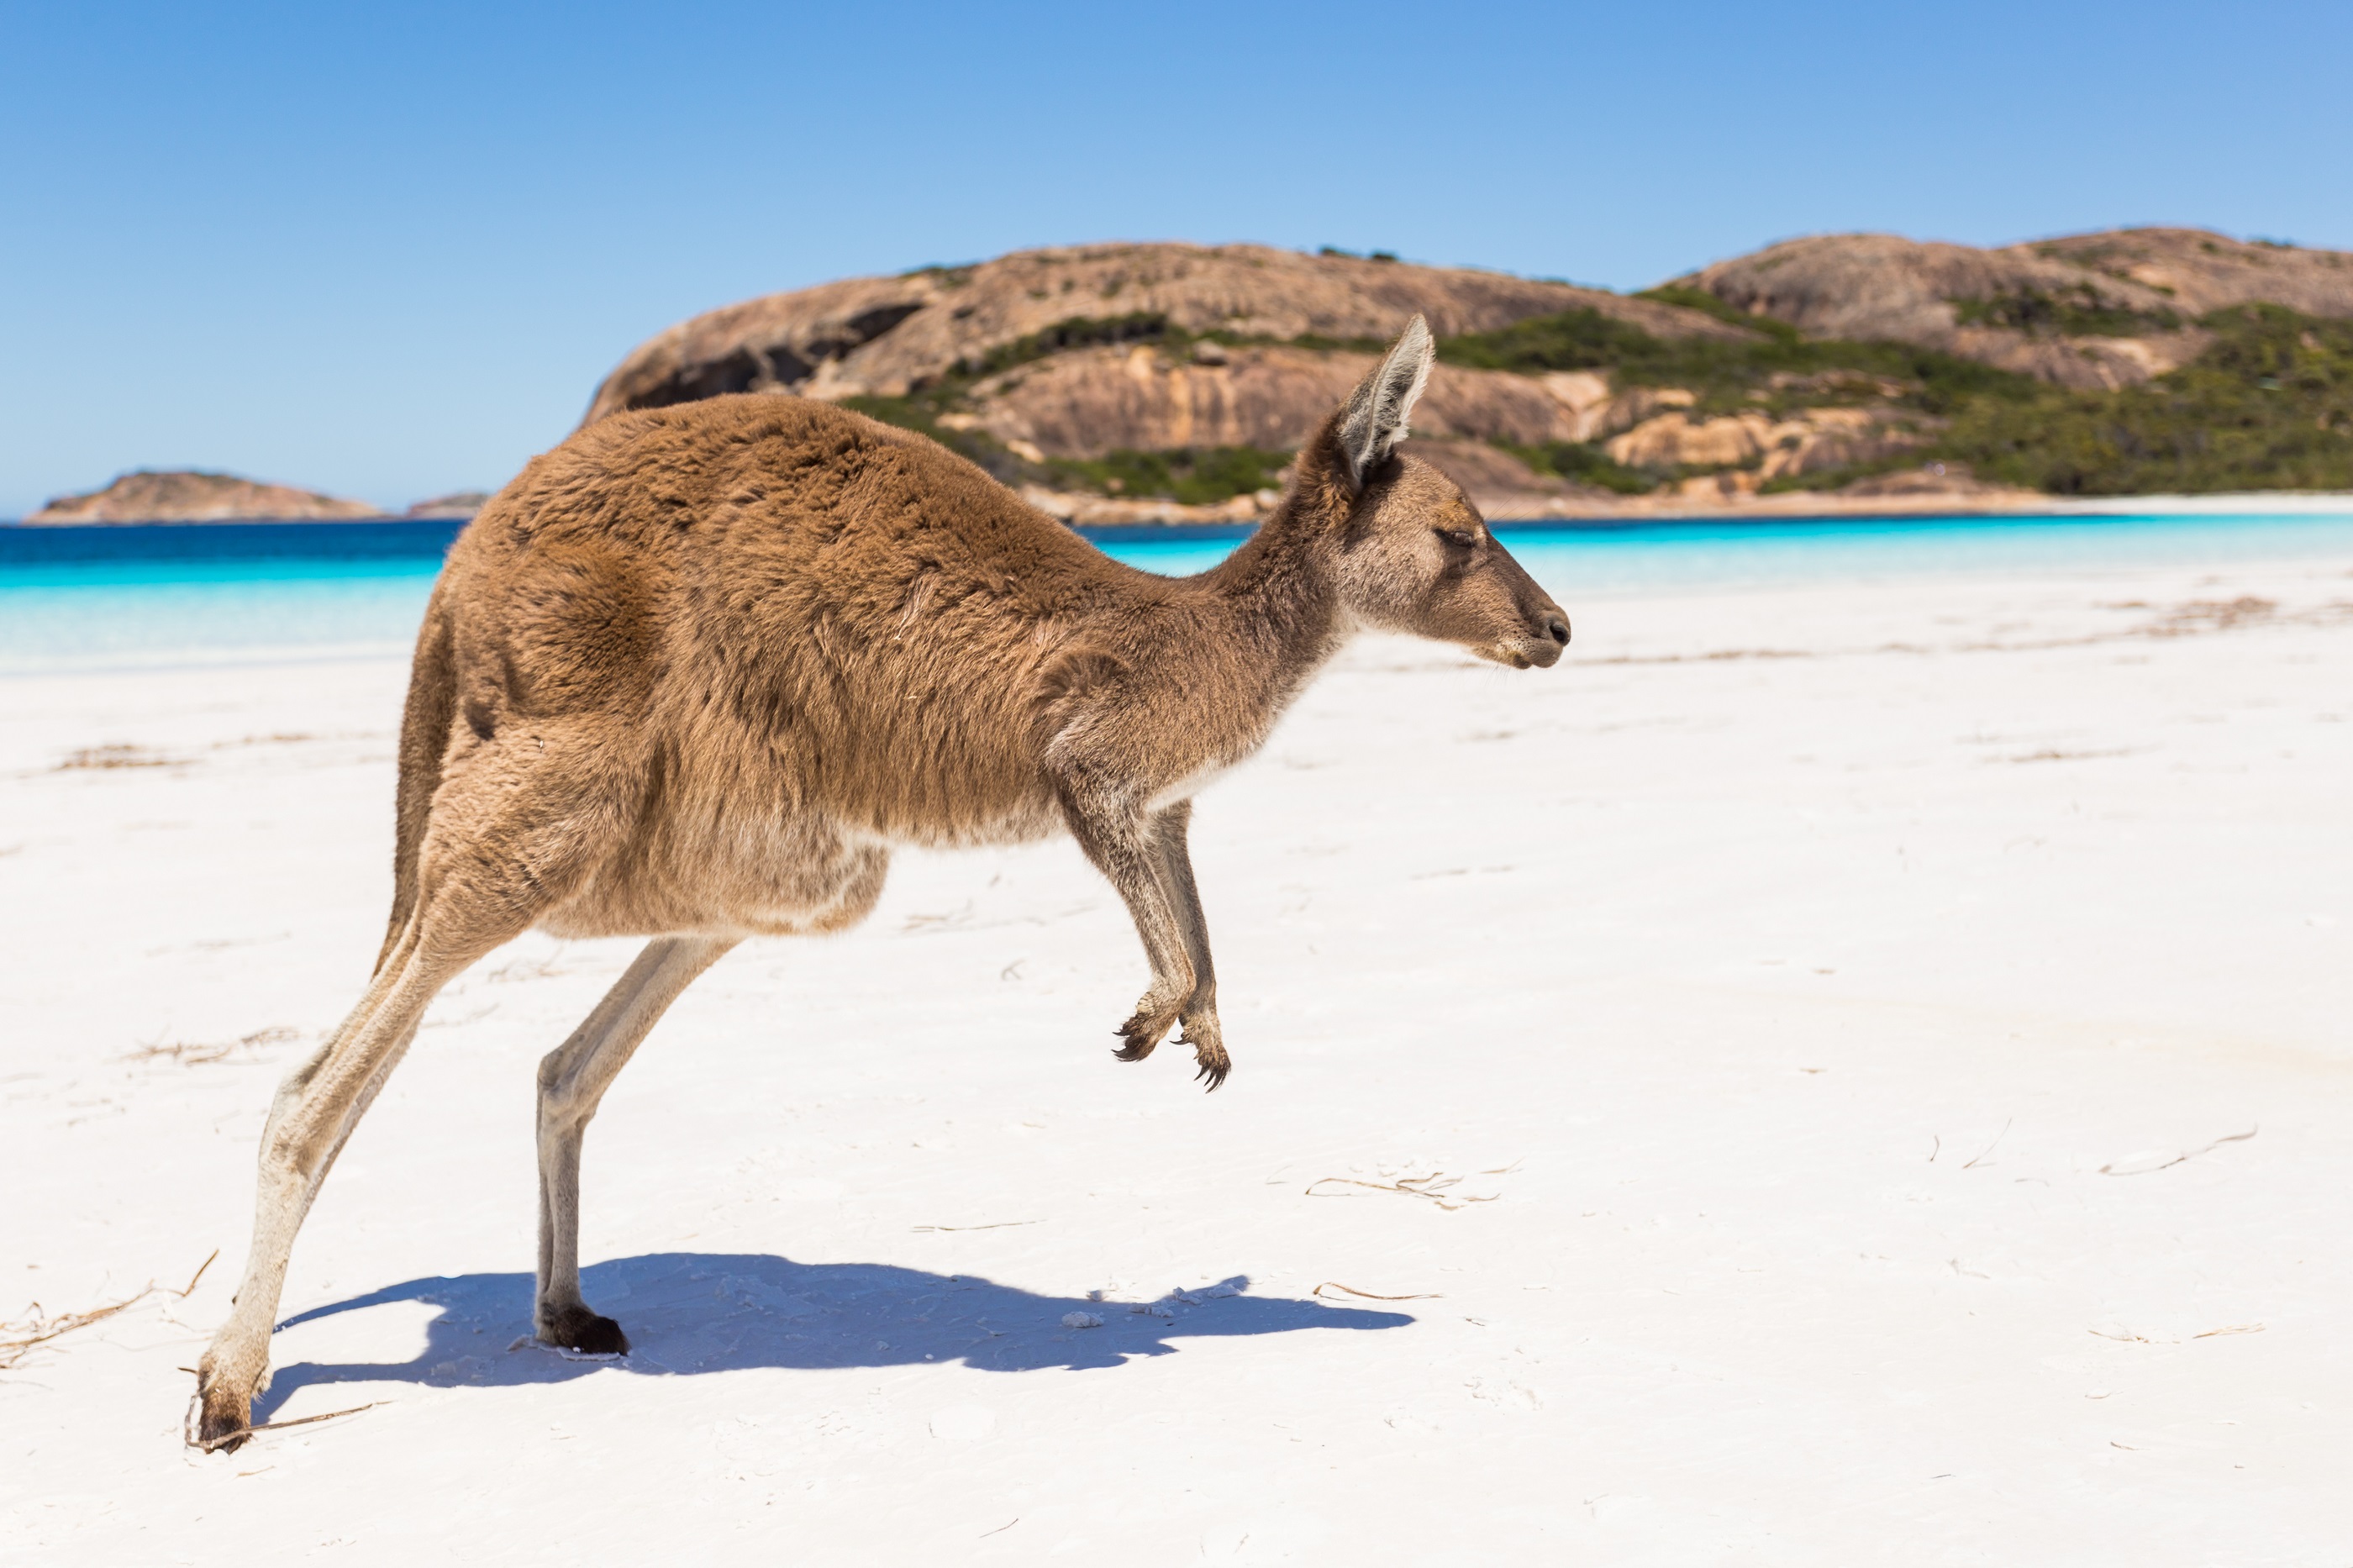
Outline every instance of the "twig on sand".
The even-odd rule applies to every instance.
[[[0,1373],[15,1368],[35,1347],[111,1317],[141,1301],[154,1291],[152,1286],[133,1295],[111,1304],[79,1313],[67,1313],[54,1318],[44,1316],[38,1302],[30,1303],[27,1317],[20,1321],[0,1324],[0,1328],[13,1331],[12,1337],[0,1340]]]
[[[989,1531],[984,1532],[979,1539],[984,1539],[1009,1529],[1019,1522],[1020,1516],[1017,1516],[1012,1521]]]
[[[944,1226],[921,1225],[911,1227],[912,1231],[917,1233],[935,1233],[977,1231],[992,1229],[1015,1227],[1038,1224],[1042,1221],[998,1222],[972,1226]]]
[[[1351,1296],[1367,1300],[1392,1301],[1434,1299],[1439,1299],[1440,1293],[1418,1293],[1399,1295],[1385,1295],[1364,1291],[1338,1282],[1329,1281],[1317,1285],[1310,1294],[1323,1299],[1326,1289],[1340,1291]]]
[[[127,1061],[139,1061],[166,1059],[185,1065],[202,1065],[224,1061],[238,1049],[250,1049],[299,1038],[299,1031],[280,1025],[252,1032],[233,1042],[147,1042],[121,1059]]]
[[[2230,1325],[2195,1334],[2191,1338],[2198,1339],[2254,1333],[2265,1331],[2266,1325],[2258,1322],[2253,1323]]]
[[[1304,1189],[1305,1195],[1323,1198],[1346,1194],[1317,1191],[1329,1184],[1345,1184],[1427,1199],[1443,1209],[1453,1210],[1473,1204],[1495,1201],[1500,1194],[1474,1195],[1449,1192],[1464,1178],[1435,1173],[1428,1176],[1402,1177],[1388,1183],[1367,1181],[1352,1177],[1329,1176],[1316,1180]]]
[[[219,1248],[216,1247],[199,1266],[187,1285],[179,1290],[172,1293],[176,1297],[183,1299],[191,1294],[212,1262],[216,1260],[219,1255]]]
[[[186,1446],[208,1453],[234,1445],[257,1433],[284,1429],[326,1421],[359,1413],[389,1402],[378,1401],[350,1408],[296,1419],[248,1425],[211,1438],[196,1436],[194,1426],[198,1402],[192,1400],[184,1426],[184,1436]]]
[[[75,750],[56,764],[54,771],[97,770],[187,766],[186,762],[136,744],[116,742]]]
[[[1973,1168],[1987,1158],[2006,1136],[2011,1126],[2013,1119],[2007,1119],[2002,1130],[1989,1144],[1976,1156],[1965,1163],[1961,1168],[1965,1170]]]
[[[118,1301],[81,1312],[46,1317],[38,1302],[29,1303],[27,1317],[20,1321],[0,1324],[0,1330],[10,1331],[13,1337],[0,1339],[0,1373],[15,1368],[35,1348],[79,1329],[111,1318],[159,1291],[152,1281],[142,1289]],[[165,1290],[161,1293],[182,1299],[190,1294],[218,1254],[217,1248],[200,1265],[186,1287],[176,1291]]]
[[[2123,1157],[2099,1168],[2099,1173],[2114,1176],[2126,1176],[2150,1173],[2168,1168],[2211,1152],[2229,1142],[2253,1139],[2260,1127],[2252,1127],[2243,1132],[2225,1136],[2200,1148],[2176,1152],[2166,1158],[2162,1151]]]

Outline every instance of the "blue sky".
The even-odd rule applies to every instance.
[[[1864,228],[1981,243],[2156,221],[2353,248],[2352,6],[2337,4],[1619,5],[33,5],[0,3],[0,517],[138,466],[215,467],[398,505],[446,489],[496,485],[571,428],[598,377],[637,342],[679,318],[752,294],[1039,244],[1126,237],[1329,244],[1631,288],[1794,234]]]

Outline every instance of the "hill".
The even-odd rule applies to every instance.
[[[1289,453],[1364,370],[1381,340],[1418,310],[1440,334],[1441,364],[1416,422],[1415,450],[1451,472],[1493,516],[1580,515],[1774,503],[1820,507],[1831,494],[1871,508],[2032,500],[2033,495],[2353,486],[2353,258],[2173,228],[2084,235],[1989,251],[1878,236],[1813,237],[1713,265],[1637,296],[1477,271],[1250,246],[1115,245],[1016,253],[987,263],[838,282],[734,305],[672,327],[631,353],[599,386],[586,418],[732,392],[786,392],[834,400],[939,438],[1060,514],[1087,521],[1254,515],[1279,485]]]
[[[2198,230],[2155,228],[2105,232],[1988,250],[1876,235],[1814,237],[1786,242],[1685,275],[1658,292],[1702,291],[1747,315],[1779,321],[1814,337],[1905,342],[1947,352],[2062,385],[2106,391],[2144,383],[2191,362],[2213,342],[2196,323],[2215,310],[2264,301],[2323,319],[2353,317],[2353,255],[2234,239]]]
[[[635,351],[598,387],[584,424],[619,409],[658,406],[729,392],[784,389],[833,400],[853,395],[900,396],[952,373],[1002,365],[1071,348],[1156,337],[1160,328],[1235,341],[1334,342],[1385,339],[1419,310],[1440,336],[1498,328],[1530,317],[1586,307],[1663,337],[1736,335],[1705,314],[1570,285],[1466,269],[1430,268],[1328,252],[1311,256],[1259,246],[1159,243],[1038,249],[967,266],[923,268],[892,278],[853,279],[725,307],[667,330]]]
[[[23,521],[45,525],[257,521],[364,520],[382,516],[381,510],[368,503],[212,472],[141,470],[122,475],[99,491],[55,499]]]

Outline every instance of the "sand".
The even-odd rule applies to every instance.
[[[333,1174],[296,1251],[265,1415],[280,1421],[368,1406],[206,1458],[181,1446],[189,1376],[242,1259],[254,1146],[275,1077],[352,1003],[375,951],[387,894],[392,733],[404,669],[382,659],[0,682],[0,1312],[73,1313],[161,1289],[0,1372],[0,1560],[37,1563],[913,1562],[2304,1563],[2341,1561],[2353,1524],[2344,1474],[2353,1328],[2353,560],[2064,577],[1925,581],[1580,603],[1572,660],[1519,675],[1398,642],[1362,644],[1303,700],[1261,759],[1204,796],[1195,834],[1237,1072],[1204,1097],[1180,1048],[1129,1067],[1108,1054],[1144,970],[1122,910],[1070,846],[902,858],[874,919],[834,942],[747,943],[687,994],[617,1085],[586,1145],[587,1293],[638,1341],[626,1363],[573,1361],[525,1343],[533,1216],[533,1068],[627,963],[630,944],[522,941],[453,986]]]

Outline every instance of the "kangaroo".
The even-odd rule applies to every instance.
[[[1211,953],[1186,842],[1193,795],[1261,746],[1279,714],[1359,627],[1414,632],[1516,668],[1554,666],[1571,635],[1562,612],[1494,539],[1470,500],[1432,466],[1397,452],[1435,353],[1420,316],[1305,445],[1274,514],[1233,556],[1196,578],[1166,579],[1122,565],[933,441],[823,403],[775,395],[734,395],[604,418],[531,462],[453,545],[421,627],[400,739],[393,910],[370,985],[346,1021],[278,1089],[261,1142],[255,1229],[236,1304],[199,1364],[199,1446],[230,1450],[248,1437],[292,1241],[322,1179],[443,986],[474,962],[533,926],[562,937],[641,935],[653,940],[538,1074],[540,1215],[533,1329],[543,1342],[590,1352],[626,1353],[626,1334],[582,1299],[578,1270],[578,1174],[584,1132],[608,1086],[670,1002],[746,936],[839,932],[876,904],[892,847],[1004,844],[1069,832],[1128,905],[1148,961],[1151,981],[1119,1035],[1118,1058],[1141,1061],[1176,1026],[1211,1090],[1229,1075]]]

